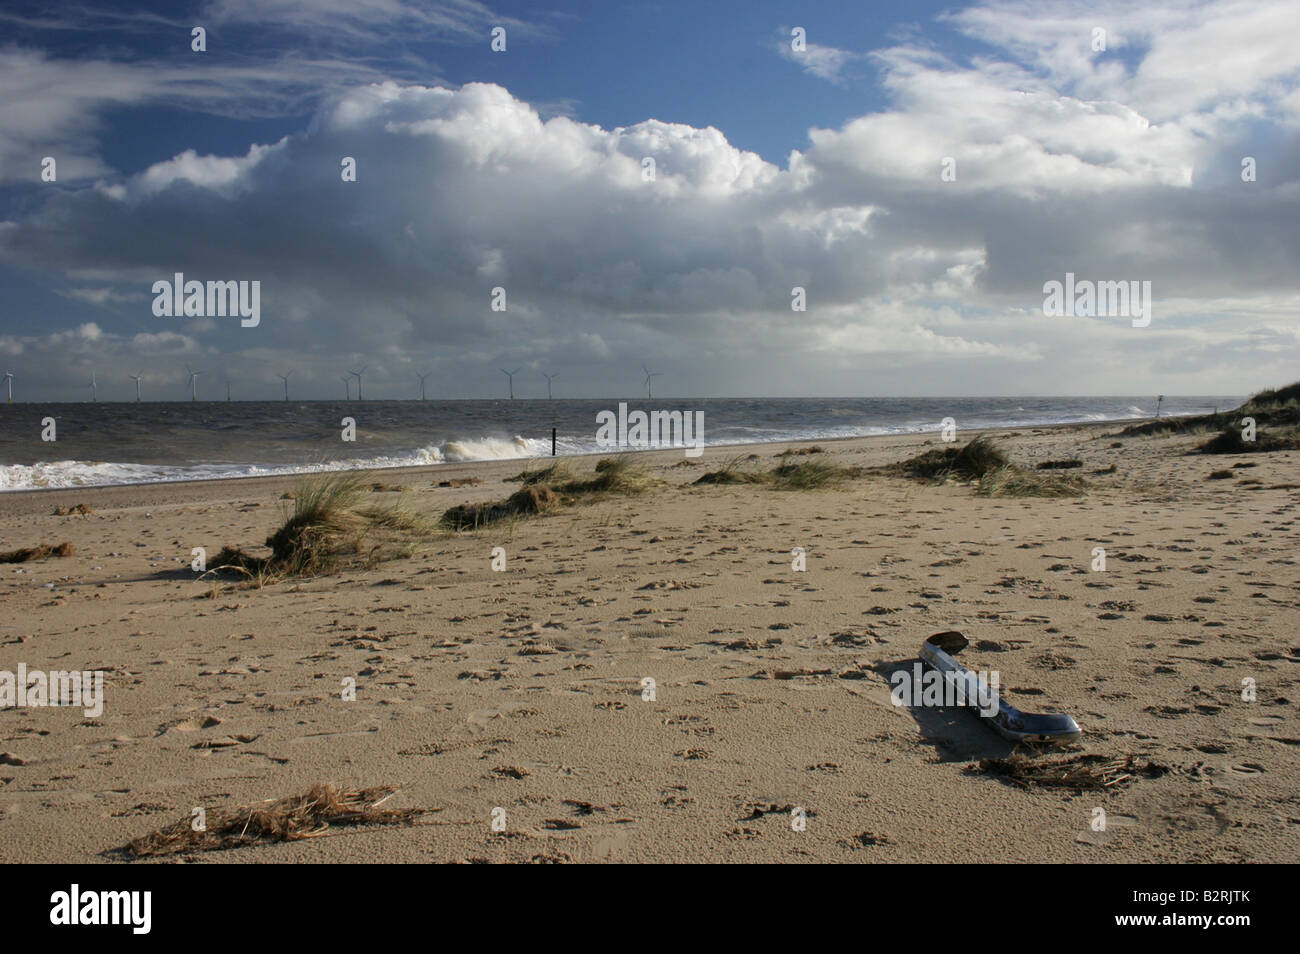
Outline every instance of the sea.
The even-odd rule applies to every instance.
[[[609,452],[597,442],[598,413],[625,410],[703,412],[703,446],[756,444],[940,431],[944,418],[952,418],[959,430],[1088,422],[1127,422],[1155,416],[1155,397],[872,398],[546,399],[435,401],[340,401],[69,403],[0,405],[0,491],[151,483],[537,457],[551,455],[553,428],[557,456]],[[1246,396],[1165,396],[1160,416],[1196,415],[1236,407]],[[355,441],[343,441],[345,417],[355,420]]]

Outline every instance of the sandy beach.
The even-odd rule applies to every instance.
[[[640,495],[581,502],[479,531],[430,535],[413,556],[362,569],[248,589],[192,572],[191,548],[256,547],[284,520],[289,477],[0,495],[0,551],[69,540],[75,555],[0,567],[0,669],[104,670],[106,698],[97,718],[71,708],[17,708],[0,713],[0,862],[114,862],[126,842],[191,815],[298,794],[323,781],[348,789],[399,786],[385,807],[430,809],[413,825],[341,829],[304,841],[171,856],[197,862],[1294,862],[1300,860],[1300,673],[1297,452],[1186,457],[1194,436],[1129,437],[1116,448],[1115,425],[994,432],[1016,464],[1078,457],[1090,492],[1080,499],[984,499],[962,484],[933,485],[873,472],[824,491],[692,485],[699,474],[743,453],[770,467],[781,445],[710,449],[690,467],[678,451],[640,455],[663,485]],[[1085,732],[1069,753],[1134,758],[1151,770],[1101,793],[1020,787],[977,768],[1014,750],[969,710],[893,706],[888,675],[917,661],[921,640],[940,630],[961,630],[972,642],[961,658],[971,669],[998,670],[1006,697],[1022,709],[1071,713]],[[434,517],[453,504],[506,498],[524,464],[517,460],[384,471],[406,505]],[[939,442],[916,435],[821,443],[837,462],[866,468],[903,460]],[[54,509],[85,503],[90,515],[53,516]],[[474,476],[479,485],[439,488],[438,482]],[[792,569],[793,549],[806,550],[806,570]],[[1105,548],[1106,570],[1093,570],[1095,547]],[[495,547],[504,548],[505,570],[492,570]],[[356,701],[342,699],[345,680],[355,679]]]

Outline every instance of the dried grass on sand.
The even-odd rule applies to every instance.
[[[567,462],[560,461],[535,471],[526,471],[510,479],[522,483],[521,488],[504,501],[459,505],[446,510],[441,521],[444,527],[455,530],[472,530],[515,518],[542,513],[575,498],[596,498],[606,495],[636,495],[655,486],[661,482],[648,474],[628,456],[600,458],[591,475],[576,476]]]
[[[17,550],[0,553],[0,563],[20,563],[44,559],[51,556],[60,557],[71,557],[76,550],[71,542],[64,542],[56,545],[42,544],[32,548],[22,548]]]
[[[1041,788],[1070,789],[1076,791],[1105,791],[1128,784],[1140,777],[1152,778],[1163,774],[1168,770],[1151,762],[1139,765],[1134,755],[1118,758],[1092,754],[1082,754],[1065,758],[1039,761],[1018,752],[1006,758],[989,758],[967,768],[967,773],[992,775],[1024,789]]]
[[[389,810],[378,807],[398,789],[391,787],[379,787],[342,793],[329,784],[317,784],[304,794],[228,810],[215,810],[207,814],[205,830],[195,832],[189,815],[171,825],[131,841],[122,849],[133,858],[153,857],[200,851],[224,850],[246,846],[298,840],[321,836],[334,827],[374,825],[410,825],[428,809]]]

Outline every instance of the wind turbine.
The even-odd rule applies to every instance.
[[[558,377],[558,373],[554,373],[550,374],[542,373],[547,380],[548,390],[547,396],[549,400],[552,398],[551,383],[554,377]]]
[[[94,371],[92,370],[91,379],[88,386],[92,393],[92,403],[97,403],[97,385]]]
[[[351,401],[351,388],[350,390],[351,375],[340,376],[340,378],[345,383],[346,395],[346,400]]]
[[[509,383],[509,396],[512,401],[514,399],[513,390],[513,375],[521,369],[517,368],[513,371],[506,371],[503,369],[499,369],[503,374],[507,375]]]
[[[661,376],[661,373],[652,373],[643,364],[643,370],[645,373],[645,382],[647,389],[647,395],[648,399],[652,399],[651,386],[652,378],[656,376]]]
[[[141,400],[141,382],[143,374],[141,370],[140,374],[134,375],[129,375],[129,377],[135,381],[137,394],[136,399],[138,404]]]
[[[425,391],[425,381],[427,377],[431,375],[431,372],[423,374],[417,374],[420,381],[420,400],[422,401],[426,400]]]
[[[191,387],[192,397],[192,401],[197,401],[197,379],[202,372],[193,370],[186,364],[187,371],[189,374],[189,383]]]
[[[285,402],[289,401],[288,380],[293,372],[292,370],[284,375],[276,375],[280,377],[284,383]]]
[[[350,374],[356,377],[358,382],[358,389],[357,400],[359,401],[363,400],[362,395],[362,375],[368,366],[363,366],[358,370],[352,370]]]
[[[231,402],[231,381],[227,378],[225,382],[227,394],[227,403]]]
[[[3,376],[6,382],[8,390],[8,403],[13,404],[13,383],[14,373],[10,371],[6,371]]]

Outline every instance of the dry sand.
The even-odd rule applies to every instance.
[[[286,478],[0,495],[0,550],[71,540],[75,556],[0,568],[0,669],[104,669],[106,708],[96,720],[66,707],[0,711],[0,861],[113,861],[113,848],[191,813],[297,794],[322,781],[349,787],[404,786],[385,807],[435,809],[417,827],[345,829],[311,840],[191,855],[202,862],[531,861],[1293,862],[1300,860],[1297,452],[1228,457],[1182,456],[1194,437],[1133,438],[1114,450],[1109,427],[1017,431],[1002,442],[1017,463],[1079,456],[1087,472],[1118,464],[1084,499],[981,499],[967,487],[863,476],[835,490],[803,492],[687,484],[723,459],[752,451],[769,464],[778,446],[709,450],[696,467],[674,467],[681,454],[645,455],[669,486],[635,498],[613,498],[483,531],[432,537],[418,555],[365,570],[257,589],[225,588],[193,579],[191,547],[257,546],[281,521]],[[996,669],[1013,705],[1072,713],[1085,730],[1077,751],[1142,757],[1170,770],[1103,794],[1021,789],[966,767],[1012,749],[968,710],[894,708],[887,674],[914,661],[926,635],[958,628],[974,643],[961,657],[972,669]],[[381,478],[412,487],[406,503],[435,514],[451,504],[507,497],[518,461],[385,472]],[[848,440],[824,445],[847,464],[880,464],[913,455],[933,438]],[[52,508],[85,502],[92,516],[52,517]],[[473,474],[484,484],[438,489],[436,481]],[[1207,475],[1242,461],[1258,465],[1213,482]],[[791,570],[793,547],[807,548],[807,572]],[[1107,548],[1106,572],[1090,570],[1095,546]],[[340,700],[344,677],[357,679],[357,701]],[[506,548],[506,572],[489,568],[495,546]],[[506,809],[506,832],[489,828],[495,807]],[[642,701],[643,678],[656,680],[656,701]],[[794,807],[806,810],[806,831],[792,830]],[[1258,684],[1256,702],[1241,699],[1245,678]],[[1092,830],[1096,806],[1108,813],[1106,831]]]

